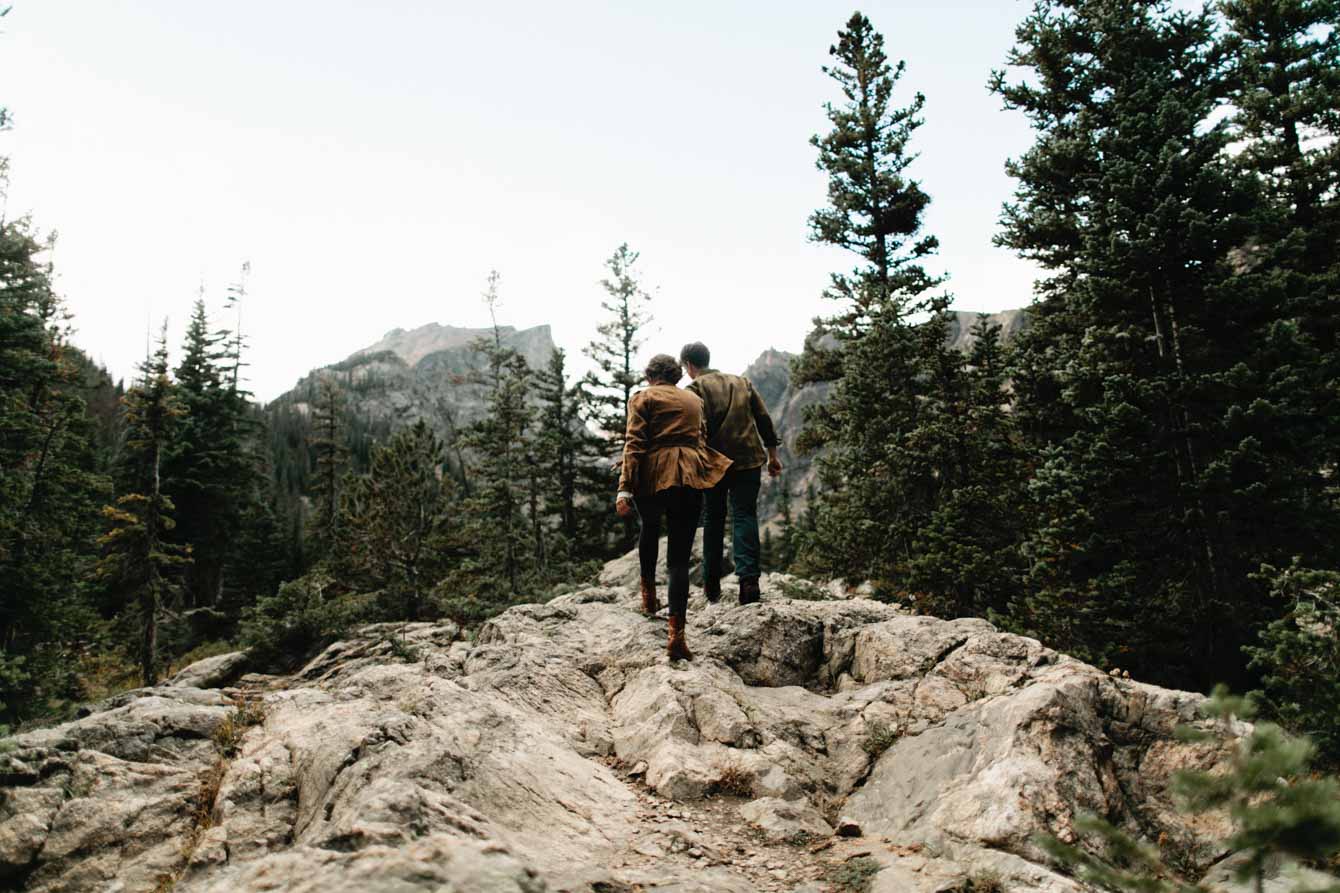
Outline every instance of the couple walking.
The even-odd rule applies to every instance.
[[[706,502],[703,549],[705,596],[711,604],[720,600],[726,510],[729,501],[733,523],[733,548],[741,605],[759,601],[759,535],[757,505],[763,467],[775,478],[782,471],[777,452],[778,438],[766,407],[748,379],[710,369],[710,350],[700,342],[684,346],[679,361],[665,353],[652,358],[645,373],[649,385],[630,399],[625,444],[616,507],[621,517],[637,516],[640,522],[639,551],[643,612],[653,616],[658,610],[655,576],[659,538],[664,517],[668,536],[667,560],[669,583],[669,655],[672,660],[693,659],[683,637],[689,588],[688,570],[693,539]],[[685,371],[692,380],[685,390],[677,386]]]

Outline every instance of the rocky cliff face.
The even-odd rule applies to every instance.
[[[424,418],[443,438],[479,419],[485,412],[487,389],[478,381],[487,361],[474,346],[480,338],[493,338],[493,330],[460,328],[432,323],[412,330],[394,329],[373,345],[355,353],[342,362],[313,371],[266,408],[271,415],[306,417],[317,397],[321,377],[333,377],[345,390],[354,438],[380,439],[392,430]],[[544,368],[556,348],[548,325],[521,330],[501,327],[503,345],[520,353],[533,368]]]
[[[793,386],[790,375],[790,365],[796,355],[781,351],[770,350],[763,353],[743,374],[753,382],[769,408],[781,440],[780,456],[787,470],[786,481],[798,504],[803,503],[808,487],[817,480],[812,457],[801,454],[794,447],[803,428],[805,409],[826,399],[830,387],[826,384]],[[980,316],[975,311],[953,311],[946,336],[949,345],[966,353],[971,350],[974,340],[971,331]],[[1001,327],[1002,339],[1009,342],[1027,327],[1027,310],[1015,309],[987,315],[990,322]],[[777,514],[780,489],[776,482],[764,483],[759,506],[763,517],[773,517]]]
[[[1041,831],[1069,839],[1079,810],[1095,811],[1159,841],[1192,875],[1212,875],[1221,856],[1205,843],[1217,820],[1182,818],[1168,802],[1168,778],[1179,767],[1211,767],[1222,755],[1214,744],[1178,742],[1173,728],[1194,720],[1199,696],[1118,679],[980,620],[941,621],[784,576],[767,576],[762,604],[707,606],[695,589],[688,638],[699,659],[670,666],[664,656],[664,623],[637,614],[634,558],[608,565],[598,584],[540,604],[514,607],[468,638],[448,623],[371,627],[329,648],[291,677],[239,676],[241,656],[223,656],[192,667],[158,688],[135,691],[98,706],[83,719],[10,739],[0,757],[0,887],[36,893],[338,891],[840,891],[839,879],[873,872],[873,891],[924,893],[995,889],[1017,893],[1078,893],[1082,888],[1050,866],[1033,839]]]

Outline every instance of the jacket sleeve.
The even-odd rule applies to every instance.
[[[708,429],[705,404],[703,403],[701,395],[695,391],[695,395],[699,397],[700,403],[702,407],[700,415],[699,438],[699,444],[701,448],[707,448],[709,441],[709,433]]]
[[[776,448],[779,444],[779,439],[776,433],[774,425],[766,405],[750,381],[749,384],[749,397],[751,411],[756,425],[765,447],[769,449]]]
[[[647,452],[648,436],[645,401],[635,396],[630,402],[626,431],[621,473],[617,490],[637,493],[638,489],[642,456]]]

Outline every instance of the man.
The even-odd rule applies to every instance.
[[[777,451],[779,440],[764,402],[746,378],[710,369],[710,350],[697,341],[682,348],[681,361],[692,382],[687,388],[703,400],[710,447],[733,460],[733,465],[718,485],[707,492],[703,543],[704,561],[704,590],[709,603],[720,599],[726,509],[729,500],[733,523],[733,543],[735,567],[739,583],[739,603],[743,605],[759,601],[759,526],[757,508],[762,468],[766,466],[771,477],[777,477],[783,469]]]

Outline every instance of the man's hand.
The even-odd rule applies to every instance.
[[[767,466],[768,472],[771,478],[777,478],[783,470],[783,466],[779,458],[777,450],[774,448],[769,450],[769,460]]]
[[[632,499],[627,497],[621,497],[616,500],[616,511],[620,517],[626,520],[634,517],[635,511]]]

